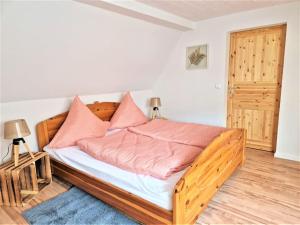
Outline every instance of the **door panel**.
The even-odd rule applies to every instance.
[[[275,151],[280,98],[285,38],[286,25],[280,25],[266,28],[262,28],[239,32],[231,33],[230,42],[230,57],[228,87],[228,102],[227,123],[228,127],[239,128],[247,128],[247,146],[254,148],[271,151]]]

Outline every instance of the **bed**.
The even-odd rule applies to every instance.
[[[47,145],[44,149],[51,157],[72,167],[120,188],[157,205],[167,210],[172,210],[172,195],[173,189],[185,171],[185,169],[172,175],[167,179],[158,179],[151,176],[144,175],[124,170],[113,165],[96,159],[83,151],[78,146],[74,146],[63,148],[58,151],[50,148]]]
[[[151,199],[150,196],[144,196],[125,187],[92,173],[87,171],[58,158],[62,157],[48,151],[51,158],[51,165],[53,174],[69,182],[118,209],[142,223],[149,224],[193,224],[197,219],[199,215],[206,207],[209,201],[214,195],[220,187],[245,160],[244,152],[245,146],[245,130],[241,129],[230,129],[222,133],[212,141],[194,161],[190,166],[183,171],[176,174],[177,177],[173,178],[173,189],[167,194],[171,196],[171,204],[164,205]],[[64,121],[68,111],[41,122],[37,126],[37,135],[40,152],[45,148],[52,139]],[[119,103],[113,102],[96,102],[87,106],[99,118],[109,121],[119,105]]]

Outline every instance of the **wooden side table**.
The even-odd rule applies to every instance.
[[[34,159],[28,153],[20,155],[18,166],[15,166],[14,161],[7,162],[0,166],[0,182],[1,186],[0,193],[0,205],[11,206],[23,206],[23,204],[40,191],[47,185],[51,183],[52,179],[50,164],[50,160],[49,155],[45,152],[38,152],[34,154]]]

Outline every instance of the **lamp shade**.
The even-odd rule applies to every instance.
[[[159,97],[154,97],[150,99],[150,106],[153,107],[160,107],[161,106],[161,102]]]
[[[30,131],[25,120],[23,119],[19,119],[17,120],[13,120],[5,122],[4,127],[4,138],[6,139],[10,139],[21,138],[30,135]]]

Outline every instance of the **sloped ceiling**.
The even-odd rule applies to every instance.
[[[137,1],[145,4],[173,14],[195,22],[206,19],[210,18],[217,17],[239,12],[257,9],[259,8],[270,7],[279,4],[290,3],[288,2],[299,1],[297,0],[218,0],[220,1],[212,0],[184,0],[186,1],[178,0],[172,0],[168,1],[164,0],[137,0]]]
[[[137,90],[151,88],[163,69],[170,54],[180,36],[181,32],[114,13],[74,1],[4,1],[2,5],[2,19],[1,83],[1,102],[72,96],[78,94],[82,95],[106,93],[129,90]]]
[[[197,26],[197,22],[207,19],[245,11],[274,6],[274,5],[288,3],[294,1],[300,1],[298,0],[220,0],[177,0],[73,0],[104,9],[119,13],[127,16],[140,19],[152,23],[184,31],[194,30]]]

